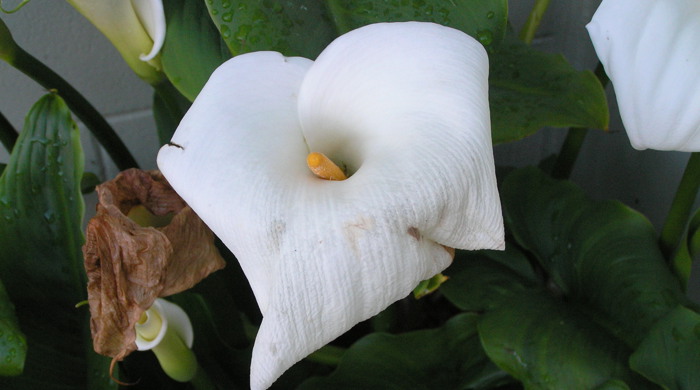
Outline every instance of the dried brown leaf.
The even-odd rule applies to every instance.
[[[190,288],[211,273],[224,267],[225,263],[214,245],[214,235],[176,193],[158,171],[143,171],[132,169],[123,172],[114,179],[97,187],[99,201],[96,214],[88,224],[85,244],[83,250],[88,280],[88,298],[90,306],[93,342],[96,352],[120,360],[136,349],[134,326],[143,312],[151,306],[156,298],[171,295]],[[143,227],[127,216],[136,206],[141,206],[157,217],[172,215],[172,220],[163,227]]]

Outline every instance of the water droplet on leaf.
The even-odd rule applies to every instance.
[[[483,44],[481,45],[487,46],[491,44],[493,40],[493,33],[489,30],[481,30],[477,31],[477,39]]]

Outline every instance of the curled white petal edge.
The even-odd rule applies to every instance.
[[[165,40],[166,28],[166,23],[162,0],[130,0],[137,16],[145,29],[148,33],[153,42],[153,47],[149,53],[142,53],[139,57],[142,61],[147,62],[153,59],[161,50]]]
[[[161,319],[161,327],[159,333],[154,339],[149,341],[142,338],[138,332],[135,342],[139,351],[143,351],[150,350],[158,346],[164,337],[169,328],[176,333],[189,349],[193,344],[194,334],[192,326],[188,316],[184,310],[178,306],[162,298],[158,298],[149,310],[153,310],[157,312]],[[146,316],[151,315],[147,309]]]

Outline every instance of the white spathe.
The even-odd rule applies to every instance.
[[[117,49],[130,67],[142,78],[151,83],[157,82],[161,77],[160,73],[161,65],[158,54],[165,40],[166,24],[162,0],[66,0],[104,34]]]
[[[152,305],[146,312],[146,322],[142,324],[137,324],[136,328],[149,326],[149,322],[154,320],[153,315],[157,316],[157,320],[159,323],[157,335],[150,339],[144,338],[142,334],[138,332],[135,342],[139,351],[145,351],[154,349],[162,342],[168,329],[171,329],[182,341],[187,348],[191,348],[194,340],[194,332],[189,317],[183,309],[176,305],[162,298],[157,298]]]
[[[276,52],[257,52],[234,57],[216,70],[180,124],[170,144],[163,147],[158,156],[158,166],[173,187],[236,255],[251,285],[264,318],[256,338],[251,367],[251,389],[267,389],[288,367],[406,295],[420,282],[445,269],[452,260],[444,246],[466,249],[503,249],[504,231],[493,163],[488,96],[488,57],[479,42],[459,31],[427,22],[373,24],[338,37],[314,62],[303,58],[287,58]],[[309,151],[324,153],[352,174],[344,181],[325,181],[314,176],[305,164]]]
[[[622,119],[632,145],[637,149],[647,149],[687,151],[700,151],[700,49],[700,0],[604,0],[587,26],[588,31],[598,56],[611,80],[614,87]]]

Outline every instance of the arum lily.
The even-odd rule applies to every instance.
[[[190,381],[195,375],[197,368],[196,358],[191,350],[194,337],[192,326],[188,316],[179,306],[159,298],[154,302],[152,307],[145,311],[135,326],[137,337],[135,341],[139,351],[153,350],[159,362],[165,373],[175,380],[182,382]]]
[[[67,0],[75,8],[103,33],[108,38],[121,54],[124,59],[137,75],[151,84],[158,82],[161,78],[161,64],[158,54],[165,40],[166,24],[162,0]]]
[[[134,168],[120,173],[116,178],[97,187],[99,201],[96,215],[89,221],[83,251],[88,279],[88,300],[90,305],[93,345],[96,352],[114,358],[113,364],[137,349],[143,349],[137,338],[137,324],[144,322],[143,313],[152,306],[158,297],[165,297],[190,288],[214,271],[223,268],[225,264],[214,244],[214,235],[174,191],[158,171],[144,172]],[[191,345],[191,337],[181,333],[185,344]],[[156,305],[156,311],[161,310],[161,306]],[[170,306],[163,303],[165,310]],[[150,338],[142,336],[142,341]]]
[[[452,262],[454,249],[504,248],[503,225],[496,184],[492,152],[488,98],[488,57],[479,42],[460,31],[430,23],[407,22],[369,25],[341,36],[325,49],[315,62],[302,58],[288,58],[274,52],[255,52],[234,57],[216,70],[180,124],[170,144],[161,148],[157,164],[176,190],[235,254],[251,285],[263,317],[252,353],[251,389],[268,388],[288,367],[362,321],[411,293],[418,283],[440,272]]]
[[[594,47],[615,89],[622,119],[632,144],[637,149],[647,149],[687,151],[700,151],[700,53],[697,49],[700,32],[700,3],[694,0],[604,0],[587,26]]]

